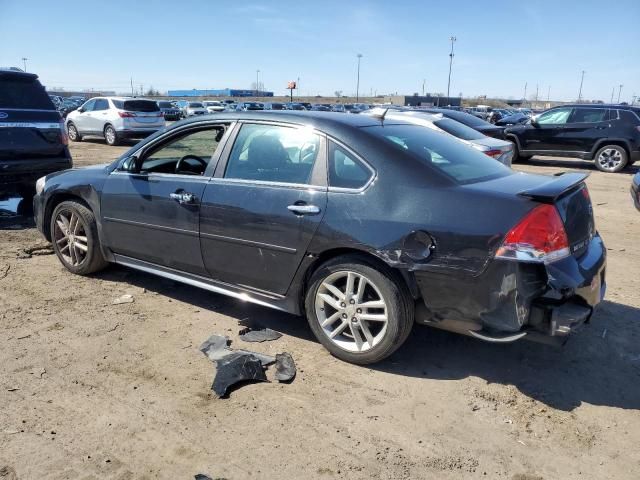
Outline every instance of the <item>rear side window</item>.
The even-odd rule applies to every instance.
[[[38,80],[31,78],[24,78],[4,76],[0,76],[0,108],[25,109],[55,110],[53,103]]]
[[[94,111],[107,110],[108,110],[109,107],[108,102],[106,99],[95,99],[95,104],[93,108]]]
[[[472,183],[510,175],[511,170],[499,162],[475,149],[441,133],[421,126],[413,125],[388,125],[362,128],[383,139],[397,149],[411,155],[419,160],[424,164],[439,171],[458,183],[463,184]],[[399,157],[397,161],[401,161]]]
[[[358,189],[365,186],[373,174],[371,170],[359,160],[348,152],[343,148],[331,141],[329,147],[329,163],[328,168],[329,172],[329,186],[340,188]]]
[[[302,128],[285,127],[270,125],[244,124],[240,130],[231,152],[225,174],[225,178],[286,183],[301,184],[306,184],[310,183],[311,176],[318,153],[320,144],[320,137],[309,130]]]
[[[618,110],[621,119],[626,122],[630,123],[632,125],[640,126],[640,117],[638,116],[633,112],[626,110]]]
[[[570,120],[570,123],[594,123],[604,121],[606,117],[607,110],[600,108],[584,108],[580,107],[574,109],[573,114]]]

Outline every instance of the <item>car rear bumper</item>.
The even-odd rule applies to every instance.
[[[417,306],[416,319],[418,323],[473,336],[486,340],[503,342],[524,338],[547,342],[552,338],[560,341],[550,343],[563,343],[567,336],[579,326],[589,320],[594,309],[603,299],[606,291],[606,249],[600,236],[596,234],[590,242],[586,251],[578,259],[571,256],[549,264],[520,262],[509,260],[493,260],[481,275],[474,277],[451,278],[442,274],[435,275],[427,272],[416,272],[416,281],[422,297]]]
[[[26,186],[35,186],[36,180],[42,176],[58,171],[68,169],[72,167],[72,161],[70,157],[54,157],[56,158],[36,159],[4,160],[0,160],[0,191],[4,192],[16,188]]]

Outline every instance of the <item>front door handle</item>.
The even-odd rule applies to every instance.
[[[181,204],[191,204],[195,202],[195,197],[192,193],[184,192],[175,193],[170,193],[170,198],[177,201]]]
[[[294,205],[296,204],[287,206],[289,211],[290,211],[297,215],[315,215],[320,213],[320,208],[314,205]]]

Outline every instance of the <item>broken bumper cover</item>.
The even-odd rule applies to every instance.
[[[34,218],[35,224],[39,232],[45,236],[44,215],[44,200],[42,194],[36,194],[33,198],[33,208]]]
[[[425,272],[416,272],[416,280],[423,300],[418,301],[415,319],[418,323],[473,336],[489,341],[508,342],[522,338],[549,343],[558,343],[558,339],[564,339],[579,326],[588,321],[595,307],[604,297],[606,289],[605,271],[606,267],[606,249],[600,236],[596,234],[591,240],[584,254],[577,258],[572,256],[547,264],[495,259],[490,262],[482,274],[474,277],[462,275],[455,276]]]

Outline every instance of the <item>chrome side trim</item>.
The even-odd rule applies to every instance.
[[[114,223],[118,223],[135,226],[169,232],[182,234],[194,237],[198,237],[198,232],[160,225],[144,223],[145,222],[139,222],[111,217],[103,217],[103,220]]]
[[[60,123],[38,122],[0,122],[0,128],[26,128],[49,129],[60,129]]]
[[[246,292],[237,291],[218,285],[212,280],[197,276],[187,275],[180,272],[163,267],[158,267],[153,264],[133,259],[122,255],[114,254],[115,263],[131,268],[172,280],[207,290],[216,293],[270,308],[286,312],[287,310],[277,304],[277,298],[272,301],[258,299],[250,295]]]
[[[291,254],[295,254],[297,251],[297,249],[293,248],[259,242],[230,237],[208,233],[201,232],[200,236],[204,238],[208,238],[225,242],[238,244],[278,251]]]

